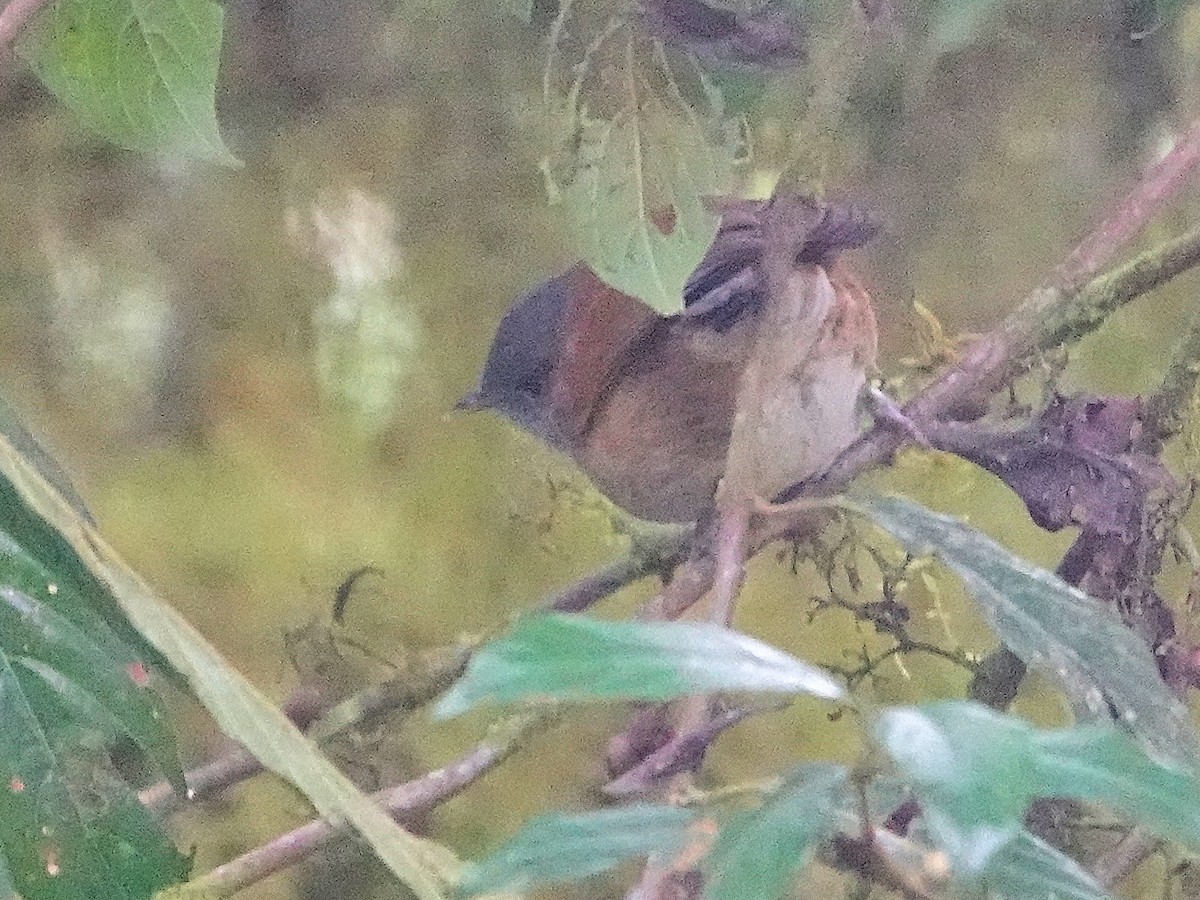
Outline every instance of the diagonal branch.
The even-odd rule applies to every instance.
[[[1200,309],[1198,309],[1174,349],[1163,379],[1158,388],[1146,398],[1142,418],[1144,432],[1141,443],[1148,452],[1157,452],[1165,442],[1182,432],[1200,377]]]
[[[430,809],[451,798],[495,768],[524,746],[533,735],[552,724],[556,717],[556,709],[550,708],[515,714],[494,727],[488,737],[455,761],[411,781],[379,791],[373,797],[392,817],[401,820]],[[195,895],[220,900],[304,860],[315,852],[337,840],[349,837],[351,832],[324,819],[315,819],[214,869],[188,885]]]

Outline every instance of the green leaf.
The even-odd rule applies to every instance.
[[[1157,758],[1200,772],[1196,731],[1186,708],[1163,683],[1153,656],[1144,643],[1122,623],[1114,611],[1050,573],[1027,562],[962,522],[899,498],[859,498],[853,501],[915,554],[934,554],[961,578],[1004,643],[1027,664],[1038,669],[1062,687],[1082,718],[1106,722],[1115,715]]]
[[[14,486],[0,477],[0,553],[5,559],[3,577],[7,583],[48,604],[84,630],[91,632],[100,627],[112,631],[136,658],[169,675],[174,675],[168,663],[131,625],[111,595],[82,564],[78,556],[60,533],[31,511]],[[92,517],[63,470],[24,427],[5,402],[0,398],[0,438],[26,461],[71,507],[81,520],[94,525]]]
[[[188,865],[153,818],[140,805],[130,788],[110,771],[103,754],[89,753],[74,740],[68,712],[55,706],[54,694],[42,691],[41,681],[23,682],[6,651],[0,650],[0,889],[4,896],[20,896],[28,900],[65,900],[101,896],[115,900],[141,900],[186,877]]]
[[[843,696],[842,686],[826,672],[746,635],[706,623],[610,622],[577,615],[545,614],[524,617],[510,633],[484,646],[472,659],[463,677],[441,701],[436,710],[440,716],[455,716],[485,701],[508,702],[535,697],[574,701],[625,699],[660,701],[707,691],[754,691],[810,694],[832,700]]]
[[[638,804],[621,808],[589,812],[576,815],[555,814],[533,817],[523,826],[518,834],[488,857],[468,869],[458,891],[463,894],[476,894],[502,890],[523,892],[545,884],[579,880],[609,870],[628,860],[659,853],[672,853],[682,848],[687,841],[687,829],[695,817],[694,813],[678,807],[646,804]]]
[[[1200,848],[1200,779],[1193,774],[1163,765],[1149,758],[1128,734],[1111,727],[1091,726],[1036,734],[1043,795],[1069,797],[1101,803],[1120,815],[1136,818],[1164,836],[1183,842],[1194,848]]]
[[[87,126],[122,147],[177,157],[202,158],[225,164],[238,163],[220,139],[215,112],[215,85],[220,53],[223,10],[208,0],[57,0],[35,18],[18,44],[18,52],[27,59],[43,83]]]
[[[877,742],[887,752],[921,801],[923,818],[935,842],[947,852],[954,872],[971,881],[980,878],[995,853],[1015,838],[1023,828],[1023,814],[1038,790],[1031,728],[1024,722],[969,703],[947,703],[921,707],[902,707],[885,710],[872,729]]]
[[[444,847],[416,838],[401,828],[357,789],[277,708],[225,661],[213,647],[173,609],[160,601],[140,578],[119,559],[87,519],[43,476],[36,464],[21,454],[6,435],[0,435],[0,489],[17,499],[16,523],[27,525],[34,516],[42,520],[42,531],[56,535],[55,554],[58,559],[69,555],[121,610],[135,628],[178,670],[225,732],[255,754],[264,766],[292,782],[309,797],[322,815],[352,825],[420,900],[443,900],[443,886],[458,879],[458,862]],[[64,704],[78,697],[74,694],[61,694]],[[204,890],[202,878],[194,884],[201,897]],[[176,894],[185,896],[189,888],[180,888]],[[94,896],[85,892],[66,896]]]
[[[55,459],[28,430],[6,401],[0,396],[0,434],[5,435],[12,444],[71,505],[82,518],[94,523],[90,512],[68,476]]]
[[[140,641],[131,646],[117,631],[135,634],[116,609],[114,628],[99,610],[105,606],[103,590],[88,578],[71,549],[32,515],[7,482],[1,484],[0,507],[0,896],[48,898],[104,895],[119,900],[145,898],[185,877],[187,866],[157,822],[145,812],[132,790],[114,771],[108,753],[115,742],[131,740],[178,790],[185,789],[172,734],[160,698],[150,689]],[[0,431],[28,454],[29,464],[53,482],[76,517],[91,522],[85,508],[56,464],[0,403]],[[10,527],[42,551],[38,557],[2,529]]]
[[[148,676],[143,662],[123,643],[100,616],[87,607],[67,582],[59,585],[54,577],[5,535],[0,532],[0,648],[64,699],[72,717],[87,720],[91,728],[128,735],[182,791],[184,786],[174,742],[160,700],[147,686]]]
[[[1075,861],[1027,831],[1023,831],[997,854],[983,880],[993,900],[1027,900],[1032,897],[1044,897],[1056,900],[1110,900],[1110,896],[1092,876]]]
[[[17,889],[16,884],[10,871],[6,863],[4,854],[0,852],[0,896],[16,898],[20,896]]]
[[[949,854],[955,874],[975,882],[1012,864],[1012,844],[1023,832],[1023,816],[1036,797],[1061,797],[1103,804],[1119,815],[1131,816],[1163,835],[1200,847],[1200,780],[1193,774],[1153,761],[1128,735],[1112,726],[1087,726],[1040,732],[1024,721],[969,702],[946,702],[924,706],[890,709],[880,716],[873,730],[876,739],[909,780],[922,805],[923,816],[932,837]],[[1018,846],[1016,850],[1031,856],[1038,848]],[[1059,875],[1071,879],[1070,871],[1059,865]],[[1010,885],[1015,873],[1006,872]]]
[[[745,152],[744,129],[725,109],[721,91],[693,65],[666,52],[658,42],[641,39],[635,19],[613,18],[599,31],[594,17],[581,16],[577,22],[564,7],[568,21],[553,28],[546,77],[548,114],[556,145],[543,164],[550,200],[561,204],[584,261],[603,281],[668,316],[683,310],[683,288],[716,236],[719,217],[705,199],[725,193]],[[562,43],[567,28],[575,29],[572,42]]]
[[[716,840],[703,865],[707,878],[706,900],[774,900],[785,895],[792,876],[803,868],[816,844],[836,827],[845,800],[848,774],[844,766],[825,763],[815,763],[799,767],[788,776],[781,788],[768,796],[759,808],[745,812],[721,825]]]
[[[719,191],[730,169],[727,157],[706,140],[702,130],[685,120],[661,121],[668,116],[661,105],[652,102],[645,108],[636,108],[615,121],[588,120],[582,124],[581,166],[571,184],[562,191],[561,198],[585,262],[607,284],[644,302],[665,316],[683,311],[683,288],[716,236],[720,218],[704,204],[704,198]],[[654,217],[669,213],[673,220],[667,228]]]

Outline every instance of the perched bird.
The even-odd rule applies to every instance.
[[[708,510],[726,462],[741,377],[751,356],[766,298],[761,262],[764,245],[762,217],[767,201],[725,201],[717,237],[684,289],[685,311],[666,318],[605,283],[582,262],[521,296],[504,316],[497,330],[477,388],[459,402],[458,409],[493,409],[571,457],[613,502],[640,518],[669,522],[694,522]],[[754,487],[764,499],[827,466],[857,433],[859,397],[876,354],[876,325],[869,295],[839,258],[841,251],[863,245],[877,230],[877,225],[856,207],[807,201],[813,204],[812,226],[796,235],[795,266],[806,277],[805,302],[822,303],[808,351],[786,369],[792,382],[788,413],[771,439],[772,457]]]

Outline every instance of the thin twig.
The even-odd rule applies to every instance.
[[[1108,888],[1113,888],[1136,869],[1162,845],[1162,841],[1140,827],[1135,827],[1128,832],[1121,841],[1101,856],[1091,867],[1091,873],[1099,883]]]
[[[285,709],[289,717],[314,741],[323,743],[353,728],[366,728],[384,716],[413,711],[437,697],[462,673],[470,656],[470,648],[464,645],[436,652],[436,659],[426,671],[416,674],[411,670],[365,689],[324,712],[317,718],[303,710],[297,715],[291,702]],[[262,764],[244,748],[239,747],[185,774],[189,796],[181,797],[166,780],[139,791],[139,801],[148,809],[160,816],[166,816],[180,809],[186,801],[203,801],[263,772]]]
[[[1140,178],[1134,189],[1127,193],[1100,226],[1093,230],[1055,270],[1046,285],[1067,294],[1090,279],[1139,233],[1146,223],[1155,218],[1176,195],[1200,164],[1200,120],[1196,120],[1177,139],[1173,147]]]
[[[542,608],[560,612],[581,612],[624,587],[648,575],[671,572],[687,553],[692,539],[691,530],[680,529],[674,532],[635,534],[632,539],[633,545],[627,554],[545,598],[540,604]]]
[[[1154,453],[1167,441],[1180,433],[1186,421],[1200,377],[1200,309],[1197,309],[1186,331],[1175,347],[1159,387],[1145,399],[1142,417],[1143,434],[1141,443],[1148,452]]]
[[[416,779],[372,795],[394,818],[403,819],[425,811],[451,798],[503,762],[524,745],[532,735],[554,721],[557,711],[551,708],[516,714],[495,727],[486,739],[455,761]],[[303,860],[335,840],[349,836],[351,832],[324,819],[316,819],[214,869],[188,885],[200,896],[214,900],[230,897],[237,892]]]

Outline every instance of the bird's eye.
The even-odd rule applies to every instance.
[[[514,387],[516,391],[531,396],[540,396],[545,390],[550,377],[551,365],[549,359],[539,361],[537,365],[523,372]]]

